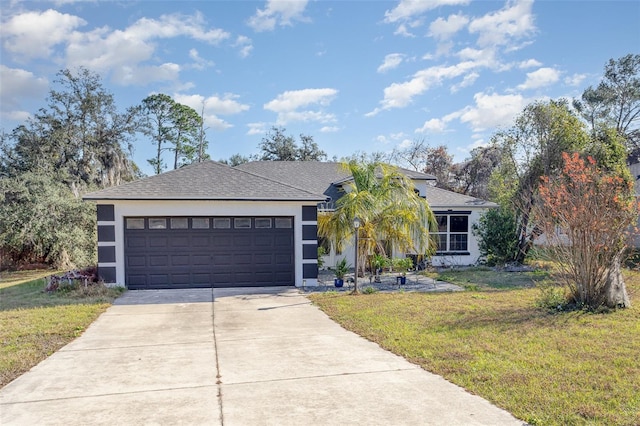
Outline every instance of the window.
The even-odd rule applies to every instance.
[[[208,229],[210,226],[209,218],[192,218],[192,229]]]
[[[234,228],[239,229],[244,229],[251,228],[251,219],[249,218],[235,218],[234,221]]]
[[[188,229],[188,219],[186,218],[171,218],[170,221],[171,225],[171,229]]]
[[[289,229],[292,228],[292,219],[290,218],[275,218],[275,227],[278,228],[285,228]]]
[[[126,228],[129,229],[144,229],[145,227],[144,218],[127,218],[126,221]]]
[[[230,229],[231,227],[231,219],[229,218],[214,218],[213,221],[213,227],[216,229]]]
[[[271,218],[256,218],[255,221],[255,228],[271,228],[272,226],[271,222]]]
[[[438,225],[438,229],[434,236],[437,246],[436,253],[453,252],[466,252],[468,249],[469,215],[436,215],[436,221]]]
[[[149,229],[166,229],[167,227],[167,223],[166,218],[149,218]]]

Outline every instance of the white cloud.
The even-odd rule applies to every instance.
[[[403,132],[399,132],[397,133],[392,133],[389,135],[391,139],[395,140],[399,140],[405,137],[407,135]]]
[[[517,86],[518,89],[523,90],[533,89],[548,86],[557,82],[560,78],[560,73],[558,70],[548,67],[544,67],[532,72],[527,73],[527,77],[526,81],[522,84]]]
[[[217,28],[208,28],[202,15],[198,13],[190,16],[178,14],[163,15],[158,19],[141,18],[124,30],[113,30],[107,27],[101,27],[85,33],[75,32],[70,36],[66,52],[68,66],[83,66],[102,73],[114,72],[112,78],[116,83],[124,85],[133,84],[146,84],[156,81],[174,81],[178,79],[181,65],[170,63],[158,65],[143,65],[143,63],[153,59],[157,49],[156,40],[166,38],[185,37],[215,45],[230,37],[229,33]]]
[[[223,130],[233,126],[218,116],[220,115],[232,115],[240,113],[249,109],[249,105],[243,104],[237,101],[240,96],[226,92],[223,96],[215,95],[205,98],[204,96],[196,94],[192,95],[180,94],[175,94],[174,99],[178,102],[192,108],[200,114],[204,111],[204,120],[206,125],[217,130]]]
[[[279,95],[274,99],[263,105],[264,109],[278,113],[277,123],[283,125],[295,121],[309,122],[314,121],[324,123],[335,122],[336,120],[334,115],[323,111],[322,108],[327,106],[331,103],[338,92],[336,89],[326,88],[320,89],[305,89],[293,91],[287,91]],[[310,109],[312,106],[321,107],[315,110]]]
[[[268,124],[269,123],[259,122],[257,123],[248,123],[247,126],[250,129],[247,131],[247,135],[253,135],[264,134],[267,132]]]
[[[586,74],[574,74],[570,76],[568,76],[564,79],[564,83],[569,86],[580,86],[587,76]]]
[[[212,61],[210,61],[200,57],[199,53],[196,48],[189,49],[189,57],[194,61],[191,67],[195,69],[202,70],[206,68],[214,66],[216,64]]]
[[[293,20],[300,21],[308,21],[308,18],[304,17],[303,13],[306,7],[308,0],[268,0],[264,9],[257,9],[255,15],[249,18],[247,23],[255,32],[270,31],[274,30],[276,25],[283,26],[291,26]]]
[[[478,65],[472,61],[466,61],[450,66],[441,65],[432,67],[416,72],[411,80],[401,83],[394,83],[384,89],[384,99],[379,103],[382,105],[371,112],[366,114],[366,116],[373,116],[383,110],[405,107],[410,104],[414,97],[422,94],[434,85],[441,84],[443,80],[446,80],[458,77],[471,71]]]
[[[10,68],[4,65],[0,64],[0,97],[3,107],[15,107],[19,105],[22,98],[35,98],[42,97],[47,92],[48,86],[48,82],[46,78],[36,77],[32,72],[17,68]]]
[[[451,92],[454,93],[458,91],[462,88],[468,87],[472,85],[477,79],[480,75],[476,72],[472,72],[468,74],[467,74],[460,83],[456,84],[451,87]]]
[[[375,139],[376,142],[383,144],[386,144],[390,141],[385,137],[387,136],[382,135],[378,135]]]
[[[72,15],[66,14],[50,9],[43,12],[35,11],[18,14],[3,22],[0,31],[4,40],[4,48],[13,53],[15,59],[19,61],[31,58],[46,57],[51,55],[53,47],[67,41],[76,28],[88,24],[82,18]]]
[[[332,133],[337,132],[341,129],[339,127],[335,126],[325,126],[320,129],[321,134],[322,133]]]
[[[412,38],[416,36],[408,30],[405,24],[400,24],[402,25],[399,25],[394,33],[394,35],[398,35]]]
[[[29,113],[20,109],[24,107],[24,101],[28,99],[45,97],[48,87],[48,83],[47,78],[37,77],[31,72],[17,68],[10,68],[4,65],[0,64],[0,104],[0,118],[8,120],[22,122],[31,116]]]
[[[253,49],[252,40],[245,36],[240,35],[237,38],[233,46],[240,48],[239,55],[243,58],[248,57]]]
[[[410,139],[405,139],[401,141],[397,146],[398,149],[405,149],[410,147],[411,145],[412,147],[413,141]]]
[[[441,40],[446,40],[452,37],[456,33],[462,29],[468,24],[469,20],[466,16],[459,14],[451,15],[446,19],[440,17],[431,23],[429,27],[429,35]]]
[[[430,10],[443,6],[468,4],[470,0],[432,0],[428,1],[414,0],[401,0],[399,4],[394,9],[386,11],[384,22],[389,23],[394,23],[396,22],[410,19],[417,15],[420,15]]]
[[[517,94],[501,95],[493,93],[492,94],[481,93],[474,94],[475,106],[471,107],[467,107],[457,112],[461,122],[470,124],[473,130],[477,132],[490,128],[501,126],[508,126],[512,124],[513,120],[531,100]]]
[[[172,63],[165,63],[158,66],[139,66],[135,65],[131,66],[123,65],[113,70],[112,80],[117,83],[124,86],[133,85],[147,85],[152,82],[163,81],[177,81],[181,68],[178,64]]]
[[[520,62],[518,65],[519,68],[522,69],[532,68],[539,67],[543,64],[542,63],[534,59],[528,59],[528,60]]]
[[[478,46],[483,47],[509,45],[514,41],[531,35],[536,31],[532,9],[533,0],[517,0],[515,1],[509,1],[504,8],[496,12],[489,13],[479,18],[472,20],[469,26],[469,32],[473,34],[478,34]]]
[[[387,71],[398,67],[403,61],[404,55],[399,53],[393,53],[385,56],[383,64],[380,65],[377,70],[378,73],[383,73]]]
[[[276,112],[284,112],[294,110],[298,108],[312,104],[328,105],[334,98],[338,91],[334,89],[326,88],[321,89],[305,89],[293,91],[287,91],[277,96],[277,98],[264,105],[264,108]]]
[[[424,123],[422,127],[415,130],[416,133],[428,133],[426,132],[439,133],[444,132],[446,128],[446,122],[442,119],[433,118],[433,119],[428,120]]]

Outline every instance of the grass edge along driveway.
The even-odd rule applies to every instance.
[[[378,293],[355,296],[327,293],[312,294],[309,298],[333,319],[344,327],[486,399],[532,425],[640,425],[640,272],[627,272],[627,283],[634,307],[598,315],[579,311],[554,313],[534,306],[540,291],[530,285],[505,287],[502,283],[491,287],[483,283],[469,286],[475,291],[448,293]],[[470,277],[478,271],[460,272],[457,282],[471,282]]]
[[[57,271],[23,271],[14,273],[3,272],[0,276],[0,387],[4,386],[27,371],[77,337],[102,313],[108,308],[116,297],[121,294],[122,290],[102,287],[64,291],[51,294],[44,292],[44,277],[52,274]]]

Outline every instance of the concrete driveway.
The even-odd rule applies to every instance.
[[[294,289],[262,288],[245,290],[221,289],[128,291],[77,339],[4,388],[0,390],[0,425],[180,425],[378,425],[523,425],[510,414],[358,336],[341,328]]]

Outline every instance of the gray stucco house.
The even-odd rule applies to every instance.
[[[233,167],[211,161],[207,161],[114,187],[87,194],[83,198],[97,203],[98,235],[98,267],[100,276],[108,283],[123,285],[131,289],[248,286],[317,286],[317,209],[331,210],[342,192],[341,186],[351,178],[336,162],[252,162]],[[433,187],[436,177],[412,171],[402,170],[413,180],[420,195],[425,197],[438,218],[440,247],[432,263],[466,265],[476,263],[480,254],[470,228],[483,211],[496,204]],[[342,253],[340,257],[353,257],[353,248]],[[326,260],[331,266],[337,257],[332,252]]]

